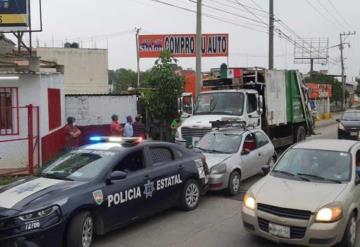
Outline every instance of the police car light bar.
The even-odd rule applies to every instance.
[[[131,138],[125,137],[115,137],[97,136],[94,136],[89,138],[89,140],[92,142],[108,142],[126,144],[133,144],[138,143],[144,140],[140,137],[129,137]]]

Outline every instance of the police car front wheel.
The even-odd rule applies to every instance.
[[[92,243],[94,231],[94,224],[93,219],[90,213],[91,212],[81,212],[72,219],[69,225],[69,227],[67,231],[67,247],[90,247]]]
[[[198,182],[194,180],[189,180],[185,183],[180,199],[180,205],[183,210],[188,211],[193,210],[198,206],[200,199],[200,188]]]

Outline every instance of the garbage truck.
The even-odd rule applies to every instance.
[[[241,68],[241,78],[229,78],[207,81],[203,81],[202,91],[198,96],[193,110],[193,114],[184,119],[177,131],[175,141],[179,144],[185,145],[189,147],[194,146],[204,135],[212,130],[212,122],[217,121],[232,120],[245,122],[247,126],[251,126],[255,128],[262,128],[268,135],[271,139],[275,147],[283,147],[306,139],[306,137],[314,133],[314,124],[309,105],[308,100],[307,90],[300,73],[295,70],[269,70],[258,68]]]

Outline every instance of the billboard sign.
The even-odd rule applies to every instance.
[[[28,0],[0,0],[0,31],[22,31],[27,30],[28,24],[28,19],[29,15],[28,8]]]
[[[170,51],[175,57],[196,57],[196,34],[167,34],[165,35],[139,35],[139,54],[140,58],[156,58],[160,56],[160,52],[165,49]],[[224,57],[228,56],[228,52],[229,42],[228,34],[202,34],[202,43],[201,48],[203,57]]]
[[[306,85],[308,88],[308,94],[310,99],[325,98],[332,97],[332,85],[330,84],[321,84],[311,83],[307,83]]]

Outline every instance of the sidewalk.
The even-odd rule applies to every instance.
[[[332,113],[332,115],[330,119],[324,120],[317,120],[315,124],[317,130],[319,128],[328,126],[336,123],[336,119],[339,119],[343,113],[341,112],[335,112],[337,113]]]

